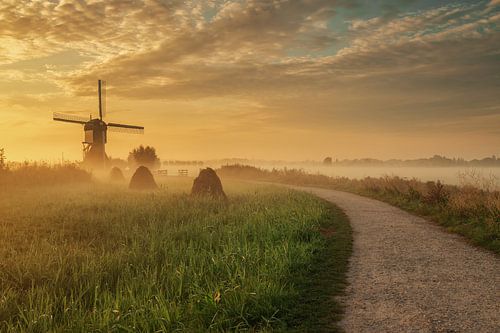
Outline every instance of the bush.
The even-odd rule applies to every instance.
[[[148,146],[145,147],[141,145],[137,148],[133,149],[129,154],[128,159],[129,164],[133,166],[139,166],[143,165],[151,169],[157,169],[161,164],[160,160],[157,155],[154,147]]]
[[[6,167],[5,163],[6,159],[5,158],[5,152],[4,148],[1,148],[0,151],[0,170],[4,170]]]
[[[441,205],[446,204],[449,195],[445,189],[443,184],[438,180],[437,182],[427,182],[427,187],[428,189],[427,194],[424,198],[425,201],[430,204],[437,205]]]

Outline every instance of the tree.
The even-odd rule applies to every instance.
[[[145,147],[141,145],[139,147],[134,149],[130,152],[128,157],[128,161],[130,165],[141,165],[145,166],[149,168],[158,168],[160,165],[160,160],[157,155],[154,147],[148,146]]]
[[[327,157],[323,160],[323,164],[327,165],[331,165],[332,163],[332,157]]]
[[[2,170],[6,168],[5,163],[5,152],[4,148],[1,148],[0,151],[0,170]]]

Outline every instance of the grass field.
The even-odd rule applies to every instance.
[[[345,216],[330,205],[308,194],[267,186],[225,182],[225,189],[229,198],[227,202],[205,198],[194,198],[186,194],[191,184],[191,179],[170,177],[157,192],[132,192],[121,186],[87,183],[64,186],[22,188],[0,191],[0,290],[0,331],[23,332],[69,331],[73,332],[200,331],[271,331],[334,331],[342,309],[332,297],[342,292],[351,244],[351,232]]]
[[[266,170],[244,165],[223,166],[218,172],[224,177],[265,181],[303,186],[312,186],[328,188],[355,193],[384,201],[437,222],[452,232],[458,233],[468,238],[471,242],[494,252],[500,255],[500,193],[497,179],[479,177],[473,173],[469,175],[464,175],[463,184],[459,186],[443,184],[438,181],[432,182],[423,182],[416,179],[406,179],[388,176],[379,178],[350,179],[343,177],[333,177],[317,174],[309,174],[301,170],[292,169]]]

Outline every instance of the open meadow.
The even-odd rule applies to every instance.
[[[228,201],[188,195],[193,179],[186,177],[164,177],[159,180],[160,190],[141,192],[129,190],[125,184],[111,184],[101,181],[92,181],[70,169],[72,176],[52,185],[28,186],[22,182],[3,181],[0,191],[0,276],[0,332],[24,332],[69,331],[73,332],[200,331],[237,331],[298,330],[333,331],[342,309],[332,297],[342,291],[351,243],[350,228],[344,214],[329,204],[308,194],[266,185],[252,185],[236,181],[224,181]],[[57,170],[60,175],[68,170]],[[49,168],[42,172],[55,171]]]

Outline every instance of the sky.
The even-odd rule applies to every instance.
[[[107,121],[145,126],[145,134],[108,133],[107,155],[124,158],[138,144],[153,145],[163,160],[182,159],[246,158],[276,160],[319,160],[327,156],[338,158],[413,158],[440,155],[474,158],[500,154],[500,0],[471,1],[409,0],[208,0],[204,1],[156,0],[0,0],[0,145],[11,160],[33,160],[82,159],[83,126],[52,121],[52,112],[60,112],[87,117],[98,114],[97,79],[107,80]]]

